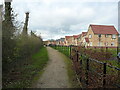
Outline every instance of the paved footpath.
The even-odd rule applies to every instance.
[[[47,47],[48,52],[49,56],[49,59],[48,64],[44,70],[45,70],[41,77],[40,78],[35,86],[35,88],[69,88],[69,84],[67,72],[63,57],[62,57],[61,53],[56,50],[51,48],[52,47]]]

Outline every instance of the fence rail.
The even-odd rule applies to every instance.
[[[115,66],[110,65],[107,63],[99,61],[100,60],[93,59],[87,56],[84,52],[80,52],[83,48],[80,49],[79,47],[73,46],[51,46],[56,49],[57,49],[63,53],[65,54],[72,59],[74,70],[75,70],[78,77],[84,88],[85,87],[89,87],[87,88],[92,87],[92,88],[95,87],[103,87],[108,88],[106,87],[113,88],[120,88],[120,68],[119,68]],[[67,52],[69,53],[64,53]],[[79,50],[77,49],[79,48]]]

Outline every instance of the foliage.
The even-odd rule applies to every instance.
[[[18,73],[21,75],[19,71],[18,70],[23,68],[24,70],[24,66],[29,65],[27,64],[32,62],[29,59],[33,54],[39,51],[40,47],[42,47],[42,41],[41,37],[36,36],[34,33],[31,33],[31,35],[24,35],[20,33],[17,33],[21,31],[22,31],[20,27],[23,25],[18,25],[16,24],[17,22],[15,18],[16,16],[13,11],[11,7],[11,3],[9,2],[5,2],[5,19],[2,23],[2,67],[3,79],[2,77],[3,81],[3,86],[4,88],[6,84],[8,84],[9,79],[10,81],[10,82],[15,79],[16,81],[17,79],[17,77],[12,77],[12,74],[10,77],[9,74],[13,73],[17,74]],[[22,78],[20,75],[22,81],[23,79],[24,81],[24,75]],[[27,80],[27,77],[26,78]]]
[[[38,74],[38,77],[40,73],[41,75],[43,71],[42,70],[46,64],[48,60],[48,55],[47,51],[45,47],[41,47],[40,49],[39,47],[39,51],[31,56],[31,58],[27,58],[29,62],[26,62],[22,63],[22,68],[21,66],[17,66],[17,67],[9,71],[11,72],[9,74],[5,74],[4,78],[7,78],[7,82],[3,83],[5,89],[6,88],[24,88],[31,87],[32,83],[33,85],[32,81],[36,82],[35,81],[37,80],[34,80]],[[9,79],[8,77],[9,75]]]

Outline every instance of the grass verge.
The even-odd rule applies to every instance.
[[[6,84],[5,88],[27,88],[31,87],[31,86],[33,83],[34,82],[39,79],[37,78],[42,74],[43,70],[43,69],[45,66],[48,60],[48,56],[47,49],[45,47],[41,47],[39,51],[30,57],[29,60],[28,60],[24,63],[23,64],[21,67],[16,67],[13,71],[12,69],[6,77],[8,78],[8,82],[6,82]]]
[[[77,77],[74,70],[73,69],[72,63],[71,59],[70,59],[66,56],[62,54],[62,56],[66,65],[67,72],[69,77],[70,88],[82,88],[82,87],[78,82]]]

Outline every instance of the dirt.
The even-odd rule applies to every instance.
[[[67,72],[66,67],[64,61],[64,60],[61,55],[61,53],[56,50],[51,48],[52,47],[47,47],[49,58],[48,64],[44,70],[44,72],[40,78],[37,83],[34,87],[35,88],[69,88],[69,84]]]

